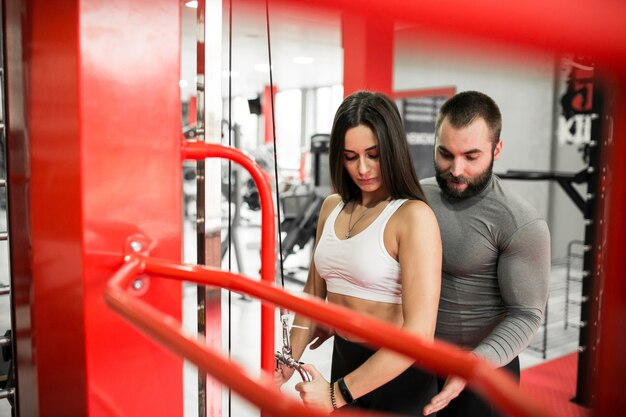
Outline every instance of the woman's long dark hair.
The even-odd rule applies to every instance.
[[[344,168],[344,160],[345,136],[349,129],[362,125],[370,128],[377,138],[382,180],[392,199],[404,198],[420,200],[426,202],[426,198],[421,188],[412,162],[403,124],[396,104],[385,95],[380,93],[365,91],[360,91],[346,97],[336,112],[330,137],[329,154],[330,172],[333,186],[345,203],[361,196],[361,191]]]

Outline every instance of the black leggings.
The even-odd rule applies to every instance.
[[[459,396],[450,402],[447,407],[439,411],[439,417],[502,417],[502,414],[498,413],[490,404],[486,402],[478,395],[473,392],[470,388],[466,387]],[[520,369],[519,358],[515,357],[509,364],[501,368],[506,371],[519,383],[520,378]],[[438,380],[439,388],[441,389],[446,380],[442,378]]]
[[[354,408],[389,412],[409,416],[423,416],[422,412],[423,408],[437,392],[437,381],[435,376],[424,372],[415,367],[410,367],[397,377],[380,387],[357,399],[354,404],[340,408],[337,412],[347,409]],[[331,373],[331,381],[334,382],[338,379],[348,374],[357,368],[377,351],[364,345],[348,341],[335,334]]]

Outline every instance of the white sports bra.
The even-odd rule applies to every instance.
[[[329,292],[356,297],[372,301],[400,304],[402,288],[399,263],[386,250],[384,242],[384,232],[387,222],[399,207],[407,200],[401,199],[391,201],[374,221],[362,231],[347,240],[340,240],[335,233],[335,221],[345,204],[341,201],[327,218],[319,241],[315,250],[314,259],[316,270],[325,281]]]

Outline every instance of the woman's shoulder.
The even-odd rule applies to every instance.
[[[342,200],[340,195],[336,193],[335,193],[328,196],[324,199],[324,204],[334,203],[332,204],[335,206]]]
[[[342,199],[340,195],[335,193],[330,195],[325,198],[323,203],[322,205],[322,209],[329,209],[331,210],[335,208],[338,204],[342,202]]]
[[[412,199],[407,201],[400,207],[392,218],[394,221],[394,230],[396,231],[398,240],[403,240],[407,239],[414,244],[427,241],[430,242],[440,241],[440,234],[438,221],[432,209],[426,202],[420,200]]]
[[[402,199],[404,201],[398,211],[407,212],[415,212],[419,213],[428,212],[432,212],[432,210],[428,204],[424,201],[416,199]]]
[[[332,194],[325,198],[320,209],[320,218],[325,219],[342,201],[340,194]]]
[[[432,222],[437,223],[437,221],[433,211],[427,203],[423,201],[415,199],[408,199],[398,209],[395,217],[402,222],[413,223]]]

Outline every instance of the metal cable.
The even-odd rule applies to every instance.
[[[281,212],[280,197],[278,179],[278,167],[276,137],[273,77],[271,54],[270,26],[269,11],[269,0],[266,0],[266,19],[269,67],[270,91],[271,115],[272,126],[273,144],[274,172],[275,178],[278,232],[279,259],[281,282],[281,288],[285,288],[283,261],[282,237],[281,228]],[[280,307],[280,318],[282,327],[283,339],[283,346],[281,352],[277,352],[275,356],[277,361],[294,369],[299,373],[303,381],[312,381],[311,375],[301,367],[301,363],[293,359],[288,323],[289,313],[286,308]]]
[[[231,138],[232,127],[231,123],[232,119],[232,0],[229,0],[229,20],[228,71],[228,146],[232,147],[232,136]],[[228,271],[231,272],[232,266],[232,211],[231,207],[232,195],[232,186],[231,182],[232,176],[232,162],[229,158],[228,163]],[[232,322],[231,318],[232,304],[232,291],[228,290],[228,350],[229,360],[232,359],[231,351],[232,341]],[[228,416],[231,417],[232,407],[231,409],[232,391],[230,387],[228,389]],[[237,183],[237,188],[241,185]],[[242,267],[238,264],[238,268]]]
[[[271,113],[273,144],[274,170],[276,194],[277,218],[279,257],[281,284],[282,288],[285,288],[284,279],[283,257],[282,242],[281,219],[281,212],[280,197],[278,179],[278,171],[277,152],[275,119],[274,96],[272,61],[271,49],[270,30],[269,5],[269,0],[265,0],[266,10],[266,19],[267,41],[268,52],[269,70],[270,92]]]

